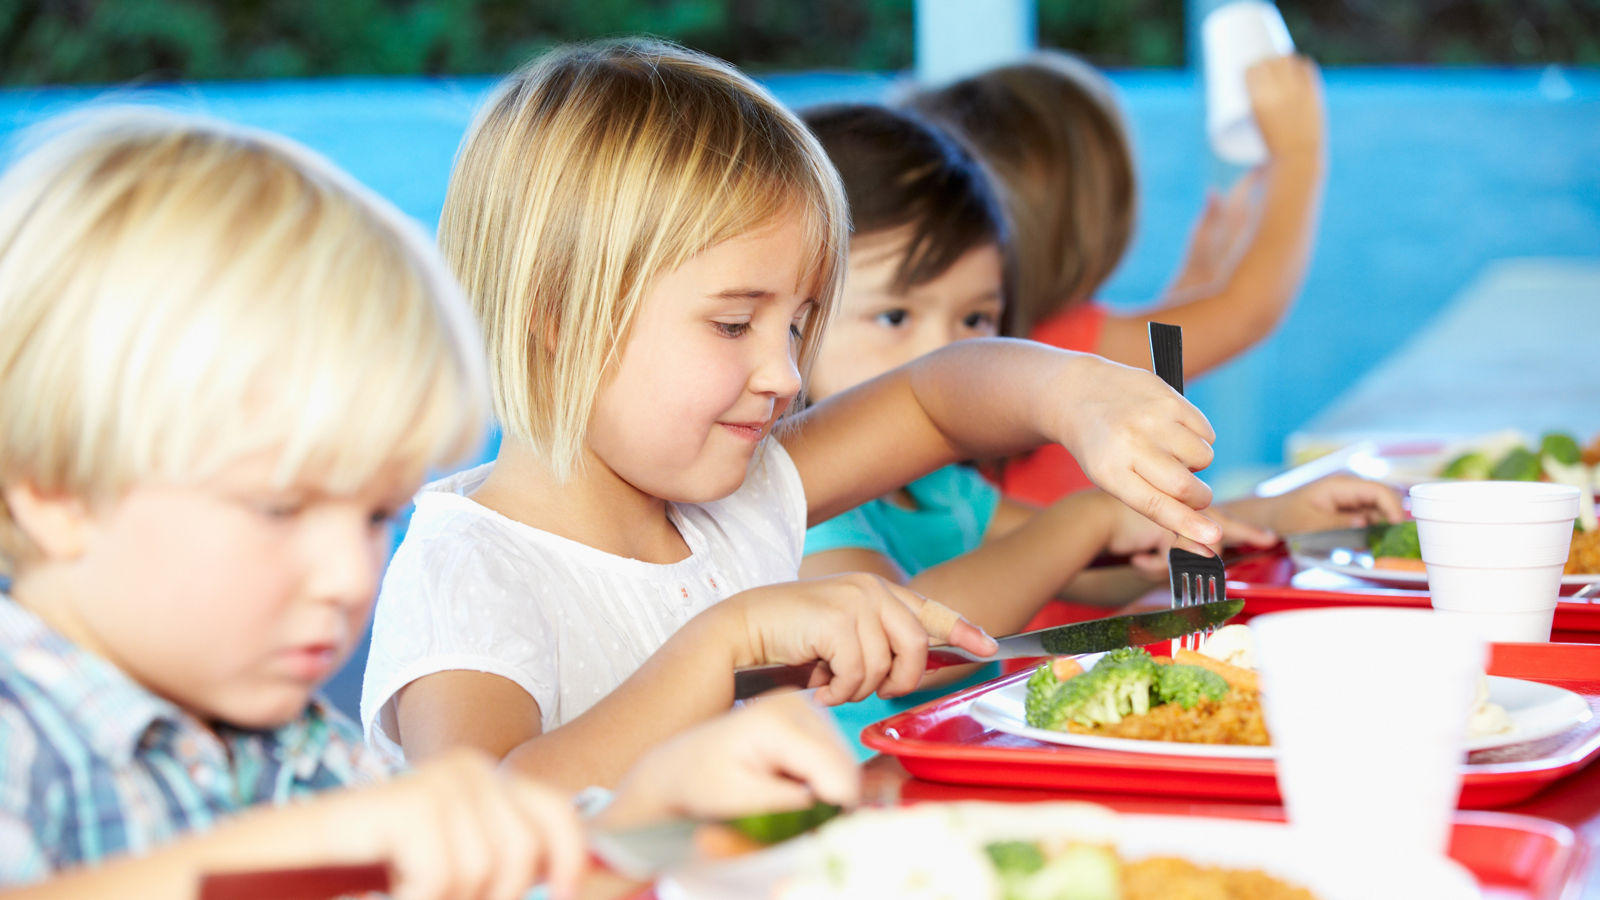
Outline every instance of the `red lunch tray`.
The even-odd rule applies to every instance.
[[[863,745],[896,758],[913,777],[948,783],[1254,801],[1280,803],[1273,761],[1132,753],[1051,744],[988,729],[966,714],[973,701],[982,694],[1029,677],[1021,671],[927,703],[869,726],[860,733]],[[1600,644],[1495,644],[1489,674],[1550,683],[1583,695],[1597,715],[1581,725],[1542,740],[1470,754],[1463,778],[1460,807],[1472,809],[1496,808],[1520,802],[1600,756]]]
[[[1246,604],[1238,620],[1243,622],[1257,615],[1293,609],[1340,606],[1428,607],[1428,591],[1384,586],[1320,569],[1297,572],[1293,562],[1284,552],[1246,557],[1228,565],[1227,597],[1245,599]],[[1600,643],[1600,603],[1560,601],[1553,618],[1551,641],[1555,642]],[[1567,594],[1576,591],[1578,586],[1563,587]]]

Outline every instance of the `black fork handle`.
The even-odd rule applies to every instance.
[[[1152,321],[1147,324],[1154,373],[1182,396],[1184,392],[1182,334],[1182,327]]]

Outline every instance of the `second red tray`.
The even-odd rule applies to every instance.
[[[907,771],[919,778],[950,783],[1243,800],[1280,803],[1273,761],[1127,753],[1049,744],[990,730],[966,714],[973,701],[984,693],[1029,676],[1021,671],[914,708],[867,727],[860,735],[863,745],[898,758]],[[1600,752],[1600,644],[1496,644],[1488,674],[1552,683],[1584,696],[1597,715],[1559,735],[1519,745],[1471,754],[1463,779],[1460,807],[1479,809],[1501,807],[1522,801],[1591,762]]]

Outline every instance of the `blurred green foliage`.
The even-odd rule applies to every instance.
[[[898,70],[913,63],[912,0],[297,0],[0,0],[0,82],[10,84],[276,78],[350,75],[473,74],[502,72],[555,43],[608,35],[648,33],[669,37],[756,71],[811,69]],[[1600,63],[1600,0],[1283,0],[1283,12],[1302,47],[1325,63]],[[1037,0],[1040,43],[1072,49],[1105,66],[1176,66],[1184,64],[1184,0]]]

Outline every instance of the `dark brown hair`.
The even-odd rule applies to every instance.
[[[972,149],[994,175],[1012,227],[1018,276],[1008,334],[1025,337],[1038,322],[1065,307],[1087,300],[1114,270],[1130,242],[1136,210],[1137,188],[1127,133],[1109,82],[1088,64],[1063,52],[1044,52],[1018,64],[995,68],[939,89],[918,92],[905,99],[907,109],[944,128]]]
[[[901,112],[877,105],[841,104],[814,107],[800,113],[838,170],[845,189],[854,236],[910,226],[912,234],[891,286],[897,293],[938,277],[971,249],[992,243],[1001,247],[1003,257],[1009,258],[1004,214],[986,172],[968,151],[938,129]]]

